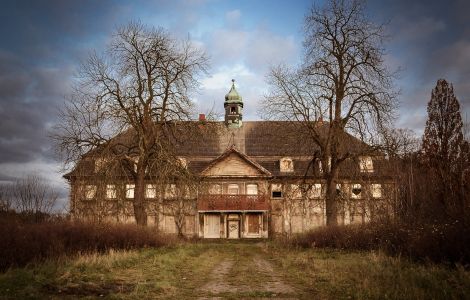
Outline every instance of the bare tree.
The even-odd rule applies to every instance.
[[[135,184],[135,195],[133,206],[136,222],[144,226],[147,221],[144,199],[145,179],[150,176],[157,180],[163,180],[172,173],[168,166],[176,165],[176,159],[173,140],[178,138],[177,129],[183,126],[186,120],[190,120],[192,104],[190,94],[198,85],[198,75],[206,72],[208,61],[204,53],[196,49],[189,41],[177,41],[161,28],[150,28],[138,23],[131,23],[118,30],[103,55],[92,54],[81,68],[74,93],[62,114],[62,121],[57,127],[54,136],[58,143],[60,151],[65,155],[66,165],[76,163],[87,154],[96,160],[104,159],[106,165],[118,164],[125,170]]]
[[[271,69],[268,79],[272,90],[265,98],[262,110],[266,117],[290,121],[299,126],[299,132],[306,134],[300,137],[311,141],[321,150],[316,152],[312,148],[312,164],[317,157],[323,164],[323,175],[326,181],[326,205],[327,225],[337,224],[337,203],[336,186],[339,169],[343,162],[373,152],[377,147],[363,147],[355,149],[349,147],[345,132],[350,133],[370,145],[378,144],[377,133],[393,116],[395,95],[392,84],[393,75],[385,66],[383,45],[385,36],[383,26],[372,23],[365,16],[363,2],[354,0],[330,0],[321,8],[313,7],[305,20],[305,39],[304,46],[306,54],[302,65],[296,69],[280,65]]]
[[[17,211],[20,212],[32,214],[40,214],[38,213],[50,214],[53,210],[58,198],[58,193],[42,178],[36,175],[30,175],[28,176],[17,180],[13,186],[13,190],[12,193],[14,205]]]
[[[12,193],[13,189],[12,188],[12,184],[8,183],[4,184],[0,184],[0,211],[2,211],[6,212],[12,209],[13,207],[13,197]]]

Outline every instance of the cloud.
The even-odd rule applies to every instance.
[[[237,9],[236,10],[232,10],[227,12],[225,15],[225,17],[228,23],[236,23],[234,22],[240,21],[239,20],[241,16],[241,11]]]

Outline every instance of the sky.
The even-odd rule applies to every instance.
[[[278,64],[297,65],[302,59],[303,19],[314,2],[305,0],[294,1],[266,0],[150,0],[146,1],[36,0],[2,0],[0,6],[0,182],[8,182],[31,173],[45,177],[61,193],[60,209],[66,204],[67,187],[53,143],[48,136],[52,127],[57,121],[58,111],[71,91],[78,67],[91,51],[102,52],[118,27],[131,21],[140,21],[145,24],[164,28],[173,36],[179,39],[189,38],[210,57],[211,67],[208,76],[201,78],[201,88],[192,96],[198,112],[205,112],[212,107],[222,113],[224,96],[229,90],[232,78],[236,80],[237,88],[244,100],[244,120],[260,120],[258,104],[268,90],[266,76],[271,66]],[[470,112],[470,1],[463,0],[445,1],[425,0],[376,0],[367,2],[367,15],[376,22],[385,23],[390,38],[385,45],[387,52],[385,60],[391,70],[400,70],[394,85],[399,92],[399,105],[395,127],[412,129],[421,136],[427,116],[426,106],[438,79],[444,78],[452,83],[464,117]],[[323,1],[315,1],[319,6]]]

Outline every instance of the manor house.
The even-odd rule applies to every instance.
[[[197,191],[185,197],[183,215],[176,215],[175,210],[168,207],[180,194],[174,192],[178,187],[170,182],[162,193],[149,177],[146,185],[145,195],[147,208],[148,224],[163,232],[177,233],[179,227],[185,235],[206,238],[267,238],[273,235],[299,233],[325,224],[325,182],[321,162],[312,159],[318,147],[302,137],[301,127],[292,122],[274,121],[243,121],[244,103],[233,82],[231,88],[224,99],[225,120],[215,124],[220,130],[198,144],[181,142],[177,149],[177,154],[186,168],[197,178],[199,183]],[[340,172],[337,188],[339,207],[338,219],[340,224],[363,223],[384,214],[390,214],[390,204],[393,199],[393,179],[387,169],[387,160],[379,153],[344,162]],[[102,160],[95,159],[94,167],[88,164],[88,172],[79,172],[80,164],[71,172],[65,176],[71,184],[71,212],[75,218],[99,221],[135,222],[132,204],[135,186],[124,177],[118,180],[103,182],[96,180],[95,172],[102,167]],[[365,146],[360,140],[345,133],[343,143],[352,148]],[[204,126],[205,116],[200,114],[198,124]],[[329,127],[327,123],[319,120],[315,126]]]

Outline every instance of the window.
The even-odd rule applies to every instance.
[[[134,198],[135,184],[126,184],[126,198],[130,199]]]
[[[258,185],[256,184],[247,184],[246,189],[246,194],[249,195],[257,195],[258,193]]]
[[[154,184],[146,184],[145,194],[145,198],[156,198],[156,185]]]
[[[236,107],[233,107],[233,105],[230,109],[230,113],[232,114],[236,114],[237,112],[237,111]]]
[[[95,185],[86,185],[84,189],[85,194],[85,198],[87,199],[91,199],[95,198],[96,192],[97,189]]]
[[[294,167],[293,162],[291,158],[282,158],[280,161],[280,172],[292,172],[294,171]]]
[[[371,189],[372,197],[375,198],[381,198],[382,196],[382,185],[380,184],[373,184],[371,185]]]
[[[181,167],[186,169],[188,164],[187,159],[183,157],[179,157],[178,160],[178,162]]]
[[[232,195],[236,195],[239,194],[239,188],[238,184],[229,184],[228,186],[227,193]]]
[[[322,185],[320,183],[316,183],[311,186],[309,193],[309,197],[312,198],[321,198],[322,194]]]
[[[177,189],[176,184],[170,184],[166,186],[165,193],[165,197],[166,199],[175,198],[177,197]]]
[[[297,199],[302,197],[302,192],[300,186],[295,184],[291,184],[291,196],[293,199]]]
[[[361,184],[354,184],[352,185],[351,194],[351,198],[354,199],[360,199],[361,197],[362,189]]]
[[[320,160],[318,161],[319,169],[320,173],[323,173],[324,170],[323,169],[322,161]],[[331,157],[328,157],[328,171],[332,170],[331,169]]]
[[[272,184],[271,187],[271,197],[274,198],[281,198],[283,197],[282,190],[282,184]]]
[[[336,193],[338,196],[341,195],[342,191],[342,187],[341,184],[336,184]]]
[[[106,164],[107,162],[105,158],[96,158],[94,164],[95,172],[97,172],[101,171]]]
[[[360,171],[363,172],[373,172],[373,162],[371,157],[369,156],[362,156],[364,157],[359,157]]]
[[[222,188],[220,184],[213,184],[210,188],[209,190],[209,194],[222,194]]]
[[[107,186],[106,184],[106,198],[109,199],[115,199],[117,197],[117,193],[116,186],[112,184],[108,184]]]

